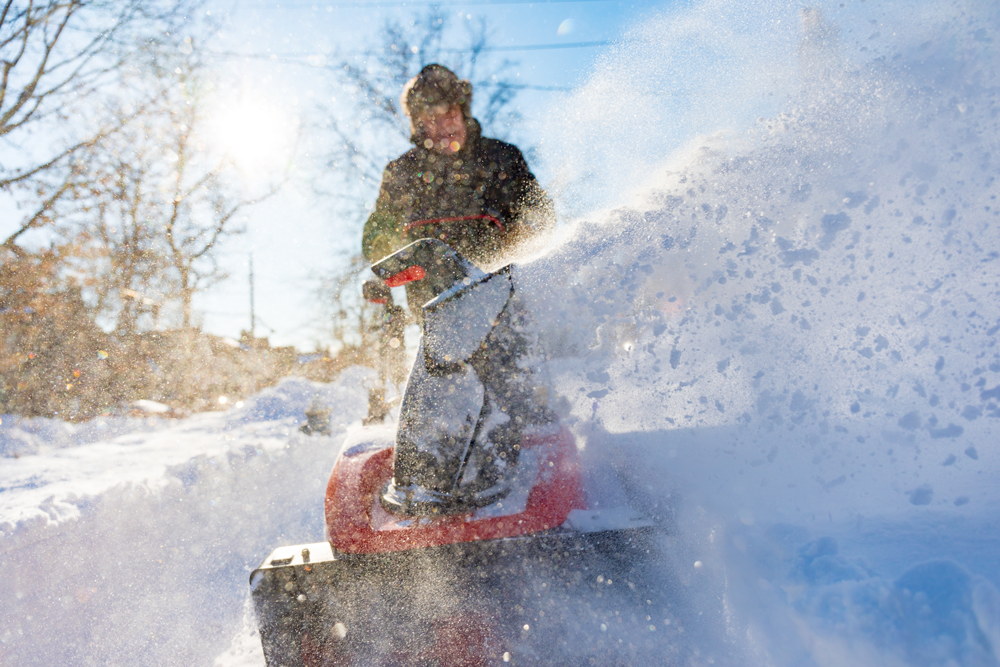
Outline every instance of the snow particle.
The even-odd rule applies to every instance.
[[[897,425],[907,430],[915,430],[920,427],[922,422],[918,411],[913,411],[908,413],[898,420]]]
[[[699,560],[697,561],[695,561],[694,566],[695,569],[700,569],[703,567],[703,563]]]
[[[977,407],[969,405],[963,409],[962,413],[962,417],[969,421],[972,421],[982,416],[983,412]]]
[[[850,227],[851,223],[851,219],[844,211],[836,214],[828,214],[823,216],[821,220],[821,227],[824,235],[819,244],[820,248],[826,250],[830,249],[838,233]]]
[[[928,505],[931,503],[933,496],[933,488],[928,484],[924,484],[911,492],[909,500],[911,504],[920,506],[921,505]]]
[[[948,438],[955,438],[961,435],[964,431],[963,427],[950,423],[949,423],[947,427],[940,429],[930,429],[930,434],[933,439]]]

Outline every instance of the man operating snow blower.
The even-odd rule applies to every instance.
[[[554,225],[553,205],[533,176],[520,150],[514,145],[482,136],[480,124],[471,114],[472,86],[442,65],[430,64],[406,84],[400,101],[411,122],[411,140],[415,147],[386,166],[376,205],[364,228],[361,251],[372,264],[422,237],[438,239],[485,271],[509,263],[515,254]],[[384,326],[380,332],[377,355],[385,369],[383,376],[390,378],[401,376],[400,315],[385,285],[376,280],[365,285],[365,298],[387,306]],[[419,321],[422,314],[421,306],[433,297],[428,282],[417,281],[407,284],[407,298],[412,316]],[[380,387],[371,391],[367,423],[382,421],[388,410],[383,400],[384,390]]]

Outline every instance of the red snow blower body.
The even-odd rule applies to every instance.
[[[391,286],[419,279],[432,298],[424,305],[422,341],[403,396],[398,424],[360,427],[347,434],[325,490],[325,542],[276,548],[251,575],[250,584],[267,666],[372,665],[466,666],[515,664],[635,664],[649,647],[617,641],[600,630],[602,619],[623,618],[617,607],[644,610],[658,593],[644,590],[642,568],[653,548],[654,521],[629,507],[627,492],[593,480],[602,475],[586,470],[576,440],[545,403],[546,388],[534,366],[529,314],[518,300],[511,266],[487,275],[439,241],[423,238],[375,265],[372,270]],[[609,612],[608,599],[616,600],[616,613]]]

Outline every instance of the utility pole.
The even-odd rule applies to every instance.
[[[251,339],[255,339],[255,314],[254,291],[254,281],[253,258],[252,253],[249,254],[249,276],[251,321],[250,334]]]

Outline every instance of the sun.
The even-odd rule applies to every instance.
[[[209,126],[212,143],[232,160],[236,167],[251,176],[258,176],[285,167],[290,159],[298,126],[297,119],[272,102],[253,95],[242,94],[227,100],[220,100],[210,119]]]

